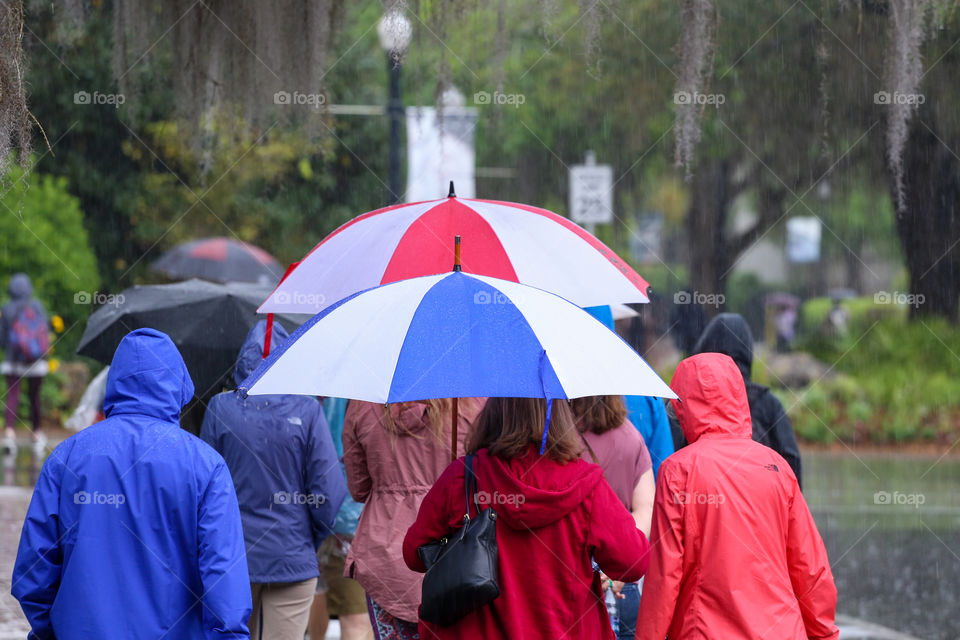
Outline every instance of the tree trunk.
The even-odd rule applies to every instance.
[[[716,160],[704,163],[693,176],[690,207],[686,219],[689,247],[689,262],[691,294],[701,296],[702,306],[710,317],[724,310],[727,280],[740,255],[756,243],[782,216],[787,190],[762,184],[759,172],[752,176],[752,181],[733,180],[735,162]],[[757,195],[757,221],[742,234],[732,236],[726,228],[730,209],[737,196],[747,187],[755,187]]]
[[[730,265],[725,234],[727,215],[735,193],[730,184],[732,170],[728,162],[721,160],[712,160],[703,162],[692,176],[690,204],[686,219],[689,246],[688,257],[690,287],[694,302],[699,301],[708,315],[712,316],[722,310],[726,283],[725,274]],[[703,304],[704,300],[712,300],[719,303]]]
[[[910,316],[914,319],[926,316],[941,316],[957,324],[960,298],[960,162],[931,129],[932,119],[918,117],[913,127],[904,152],[904,202],[897,212],[896,225],[909,274],[910,296]]]

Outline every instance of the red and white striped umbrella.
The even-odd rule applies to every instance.
[[[517,282],[550,291],[582,307],[614,303],[647,302],[648,283],[601,241],[568,219],[544,209],[516,203],[451,196],[440,200],[398,205],[369,212],[347,222],[324,239],[293,268],[259,309],[259,313],[316,313],[349,295],[383,284],[410,278],[450,272],[454,262],[454,239],[458,234],[462,239],[462,272]]]

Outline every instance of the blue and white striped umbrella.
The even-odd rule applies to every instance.
[[[543,290],[495,278],[454,272],[399,281],[367,290],[342,300],[306,322],[240,385],[240,391],[252,394],[295,394],[343,397],[379,403],[388,403],[435,398],[478,397],[542,397],[548,400],[598,395],[642,395],[676,398],[669,387],[632,348],[599,321],[569,301]]]

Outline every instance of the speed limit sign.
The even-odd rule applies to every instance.
[[[609,223],[613,221],[613,171],[611,165],[599,165],[594,163],[592,153],[587,153],[587,164],[571,166],[569,174],[569,194],[571,219],[580,224],[591,225]]]

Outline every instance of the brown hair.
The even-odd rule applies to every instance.
[[[421,401],[404,402],[384,405],[382,422],[384,429],[393,435],[398,435],[402,432],[406,435],[416,436],[404,425],[397,422],[394,417],[394,410],[398,414],[414,404],[421,404],[425,405],[431,433],[437,438],[441,438],[445,426],[444,421],[449,422],[453,404],[449,398],[444,399],[432,399]]]
[[[523,455],[532,443],[539,449],[546,420],[546,401],[541,398],[498,398],[490,397],[487,402],[467,443],[467,451],[472,454],[482,448],[487,448],[490,454],[502,459],[509,460]],[[564,462],[578,459],[583,446],[574,424],[573,416],[566,401],[554,399],[548,433],[545,454],[555,461]]]
[[[610,395],[579,397],[571,401],[570,405],[575,418],[577,428],[580,433],[590,431],[596,434],[601,434],[618,427],[627,419],[627,411],[622,396]]]

